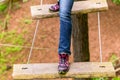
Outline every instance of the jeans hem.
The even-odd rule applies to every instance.
[[[66,54],[71,55],[71,53],[65,52],[60,52],[57,54]]]

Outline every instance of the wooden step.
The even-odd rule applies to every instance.
[[[71,63],[70,69],[68,73],[66,75],[62,76],[61,77],[58,73],[57,67],[58,69],[58,63],[48,63],[32,64],[15,64],[13,68],[13,79],[18,80],[24,80],[28,79],[29,80],[35,79],[48,78],[46,79],[54,78],[58,78],[62,77],[67,78],[85,78],[100,77],[114,77],[115,75],[115,71],[111,62],[102,62],[104,63],[96,62],[79,62],[75,63]]]
[[[87,0],[83,1],[79,1],[75,2],[74,3],[72,10],[72,14],[83,13],[88,13],[100,11],[108,10],[108,5],[106,0]],[[31,6],[31,14],[33,19],[48,18],[54,17],[58,16],[58,12],[50,12],[49,9],[51,5],[54,5],[52,4],[46,4],[41,6],[39,5],[35,6]]]

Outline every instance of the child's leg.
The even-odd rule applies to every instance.
[[[73,1],[75,0],[60,0],[60,10],[59,14],[60,18],[60,35],[59,44],[58,53],[61,54],[62,52],[66,53],[70,55],[71,54],[70,47],[71,43],[70,45],[71,41],[71,33],[72,29],[71,14],[71,10],[73,5]]]
[[[72,29],[71,14],[71,10],[73,5],[73,1],[75,0],[60,0],[60,10],[59,14],[60,18],[60,33],[59,46],[58,50],[59,56],[60,60],[59,58],[60,62],[59,60],[59,64],[58,69],[60,74],[61,72],[61,74],[65,72],[66,73],[69,69],[69,60],[68,62],[69,58],[70,53],[71,55],[70,47],[71,43],[70,45],[71,41],[71,33]]]
[[[59,11],[59,7],[60,9],[59,4],[59,0],[57,0],[58,2],[50,7],[49,10],[53,12],[55,12]]]

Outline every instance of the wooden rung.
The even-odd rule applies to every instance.
[[[115,75],[115,71],[111,62],[102,62],[104,63],[96,62],[79,62],[75,63],[71,63],[70,69],[68,73],[66,75],[62,76],[61,77],[58,73],[57,67],[58,69],[57,65],[58,67],[58,63],[48,63],[32,64],[15,64],[13,68],[13,79],[18,80],[26,80],[26,79],[30,80],[34,79],[38,78],[36,79],[47,78],[47,79],[50,78],[48,79],[53,78],[58,78],[62,77],[67,78],[85,78],[100,77],[114,77]]]
[[[87,13],[101,11],[108,10],[108,5],[106,0],[88,0],[84,1],[80,1],[74,2],[74,4],[72,10],[72,14],[83,13]],[[50,12],[49,9],[51,5],[54,5],[52,4],[45,4],[47,5],[43,5],[41,6],[39,5],[35,6],[31,6],[31,14],[33,19],[47,18],[54,17],[58,16],[58,12]]]

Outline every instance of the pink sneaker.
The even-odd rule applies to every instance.
[[[59,54],[59,61],[58,70],[59,74],[63,74],[62,75],[66,74],[69,70],[69,55],[67,54]]]
[[[60,6],[59,8],[59,2],[57,3],[56,4],[51,6],[49,9],[50,11],[55,12],[59,11]]]

